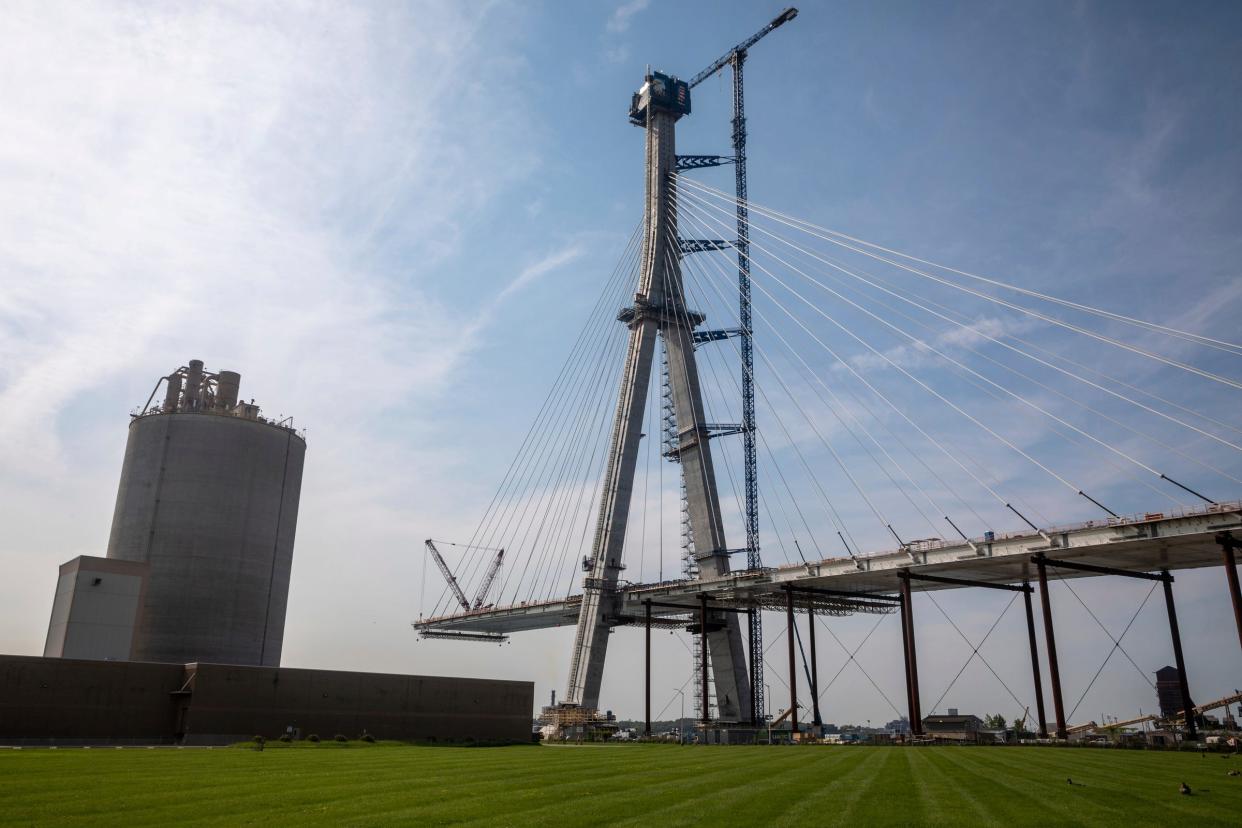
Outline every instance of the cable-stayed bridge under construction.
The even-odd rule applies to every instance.
[[[559,626],[576,626],[564,710],[594,712],[599,706],[605,654],[614,628],[637,625],[648,632],[647,718],[650,722],[650,630],[677,627],[694,633],[695,705],[699,721],[754,728],[763,722],[763,611],[784,612],[793,728],[799,729],[796,615],[809,617],[812,726],[820,724],[814,630],[827,617],[858,613],[900,615],[908,712],[915,735],[922,721],[913,594],[948,589],[1000,589],[1023,597],[1039,733],[1065,738],[1071,728],[1061,688],[1049,581],[1091,576],[1138,579],[1162,587],[1187,736],[1195,735],[1195,718],[1174,599],[1172,571],[1221,566],[1242,645],[1242,611],[1234,554],[1242,539],[1242,433],[1232,416],[1242,384],[1229,372],[1242,354],[1236,343],[1055,296],[938,263],[833,230],[748,199],[740,69],[749,45],[794,15],[788,12],[711,67],[734,69],[734,156],[678,155],[675,124],[690,112],[690,83],[650,71],[631,104],[630,121],[644,130],[646,202],[642,216],[482,519],[451,572],[437,551],[437,563],[452,586],[414,626],[427,638],[497,641],[512,633]],[[692,176],[726,164],[741,168],[732,194]],[[668,523],[676,523],[676,565],[663,552]],[[1052,716],[1044,705],[1045,662]],[[478,585],[473,605],[462,593]]]

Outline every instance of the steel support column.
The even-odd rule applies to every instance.
[[[915,722],[914,695],[911,691],[910,678],[909,633],[907,624],[906,605],[903,596],[898,601],[902,642],[903,668],[903,674],[905,678],[907,701],[907,713],[912,735],[916,733],[914,722]]]
[[[1217,535],[1216,539],[1221,548],[1226,572],[1226,576],[1231,598],[1240,645],[1242,645],[1242,594],[1239,587],[1239,580],[1236,567],[1235,550],[1241,544],[1229,533],[1225,532]]]
[[[1188,687],[1188,682],[1172,588],[1173,579],[1167,570],[1162,570],[1163,585],[1176,666],[1179,674],[1179,689],[1182,695],[1183,711],[1185,718],[1185,733],[1187,740],[1197,741],[1197,730],[1195,722],[1195,713]]]
[[[786,589],[787,601],[787,627],[789,674],[791,734],[798,734],[797,691],[796,658],[794,622],[794,594],[792,589]]]
[[[1044,702],[1036,632],[1035,628],[1031,595],[1031,589],[1028,582],[1024,582],[1025,589],[1023,593],[1029,642],[1031,655],[1032,672],[1039,727],[1038,734],[1041,738],[1047,738],[1048,734]]]
[[[710,720],[709,697],[709,682],[708,678],[709,672],[708,647],[708,596],[704,593],[700,593],[700,599],[701,603],[700,618],[701,702],[701,720],[704,724]]]
[[[1068,735],[1065,719],[1052,615],[1048,590],[1045,559],[1042,554],[1034,557],[1037,568],[1040,589],[1041,603],[1049,665],[1050,682],[1056,720],[1056,738],[1066,739]]]
[[[751,680],[752,703],[751,712],[751,725],[758,728],[764,721],[762,679],[762,638],[760,634],[757,639],[754,631],[761,622],[761,617],[756,609],[751,609],[746,611],[749,647],[749,658],[748,667]]]
[[[651,631],[652,611],[651,600],[646,600],[645,605],[645,731],[645,735],[649,737],[651,733]]]
[[[822,722],[819,704],[819,686],[817,666],[817,660],[814,607],[813,603],[808,603],[808,612],[809,643],[810,651],[810,690],[812,698],[813,724],[817,733],[822,726]]]
[[[906,653],[907,683],[908,703],[910,714],[911,734],[922,735],[921,704],[917,664],[916,636],[913,622],[911,594],[909,573],[903,570],[899,574],[901,588],[903,635]]]

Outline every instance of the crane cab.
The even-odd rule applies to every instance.
[[[629,118],[632,124],[646,126],[648,107],[673,113],[677,117],[690,114],[691,110],[690,91],[687,83],[675,77],[658,72],[648,74],[643,85],[632,97]]]

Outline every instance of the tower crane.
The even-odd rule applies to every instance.
[[[779,15],[753,35],[735,46],[724,55],[708,67],[697,74],[688,82],[688,86],[692,88],[725,66],[734,62],[736,57],[740,55],[744,59],[746,51],[757,42],[775,29],[796,17],[799,11],[793,7],[788,7]]]
[[[762,566],[759,545],[758,513],[759,508],[751,302],[748,199],[746,171],[746,125],[743,89],[743,64],[750,48],[775,29],[795,18],[799,10],[790,6],[750,37],[736,45],[689,81],[687,86],[691,89],[727,65],[732,67],[733,93],[732,142],[737,206],[736,213],[739,296],[739,332],[741,361],[742,425],[744,468],[746,546],[748,569],[756,570]],[[754,725],[759,723],[764,701],[762,622],[758,612],[751,610],[748,615],[748,633],[750,649],[750,680]],[[677,161],[679,169],[721,165],[729,160],[718,157],[696,156]]]

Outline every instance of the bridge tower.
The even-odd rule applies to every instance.
[[[631,105],[630,121],[646,129],[646,205],[640,279],[633,305],[618,316],[630,329],[592,551],[588,561],[565,703],[597,709],[610,630],[618,621],[620,599],[617,588],[636,465],[657,336],[663,341],[677,431],[675,450],[681,471],[700,578],[722,575],[730,568],[694,348],[694,330],[705,318],[686,306],[679,257],[676,210],[670,190],[676,166],[675,123],[691,110],[688,84],[661,73],[649,73]],[[705,625],[718,714],[726,722],[751,722],[751,693],[742,633],[735,613],[709,613]],[[659,432],[659,423],[651,423],[651,433]]]

